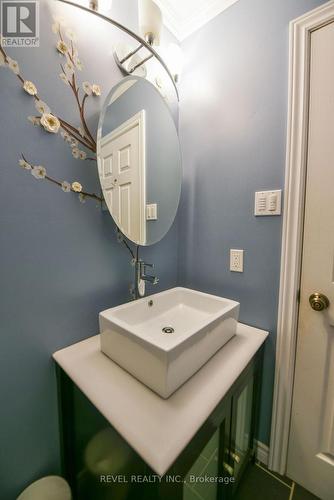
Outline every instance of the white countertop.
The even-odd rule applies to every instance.
[[[266,339],[268,332],[239,323],[236,335],[221,349],[193,376],[168,399],[164,400],[130,375],[101,352],[99,335],[95,336],[54,353],[53,358],[97,409],[156,473],[163,476],[193,437],[242,372]]]

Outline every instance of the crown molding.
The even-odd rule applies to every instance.
[[[238,1],[239,0],[203,0],[200,6],[194,9],[190,0],[189,3],[189,8],[187,11],[186,15],[182,15],[178,9],[175,0],[154,0],[160,8],[163,14],[164,24],[179,41],[182,41],[226,9]]]

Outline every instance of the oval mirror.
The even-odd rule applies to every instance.
[[[124,235],[136,244],[145,246],[158,242],[167,232],[173,223],[179,203],[182,176],[180,146],[177,132],[173,118],[167,105],[156,88],[144,78],[130,76],[124,79],[111,90],[104,104],[99,121],[97,144],[97,155],[99,175],[105,202],[115,222]]]

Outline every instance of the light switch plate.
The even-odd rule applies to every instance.
[[[230,249],[230,271],[235,272],[243,272],[243,258],[244,250],[240,249]]]
[[[146,220],[156,220],[158,219],[157,212],[157,205],[156,203],[154,204],[147,204],[146,207]]]
[[[260,191],[255,193],[255,208],[254,212],[255,216],[264,216],[277,215],[281,215],[281,196],[282,190],[274,190],[272,191]]]

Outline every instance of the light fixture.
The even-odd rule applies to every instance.
[[[162,27],[162,14],[160,9],[153,0],[138,0],[139,28],[140,34],[147,44],[152,47],[160,44],[160,38]],[[147,56],[143,58],[139,56],[138,52],[143,48],[144,44],[141,44],[133,50],[128,52],[124,56],[124,46],[119,46],[114,49],[114,57],[117,64],[123,73],[130,75],[140,72],[139,76],[146,75],[145,63],[149,61],[153,56],[152,52]]]
[[[157,5],[153,0],[138,0],[139,28],[140,34],[145,40],[145,41],[151,45],[160,45],[160,38],[162,27],[162,14],[160,9]]]
[[[117,64],[123,73],[130,75],[137,74],[144,76],[146,72],[145,62],[152,58],[159,62],[166,72],[172,83],[178,100],[179,98],[178,89],[172,74],[168,66],[160,55],[153,46],[160,43],[160,36],[162,25],[162,16],[160,10],[153,0],[138,0],[139,13],[141,25],[141,31],[144,35],[144,38],[111,17],[107,14],[111,9],[111,0],[57,0],[63,3],[69,5],[92,14],[107,22],[128,35],[140,45],[134,49],[127,47],[123,44],[123,50],[119,50],[119,47],[114,49],[114,57]],[[142,49],[150,54],[143,59],[138,53]]]

